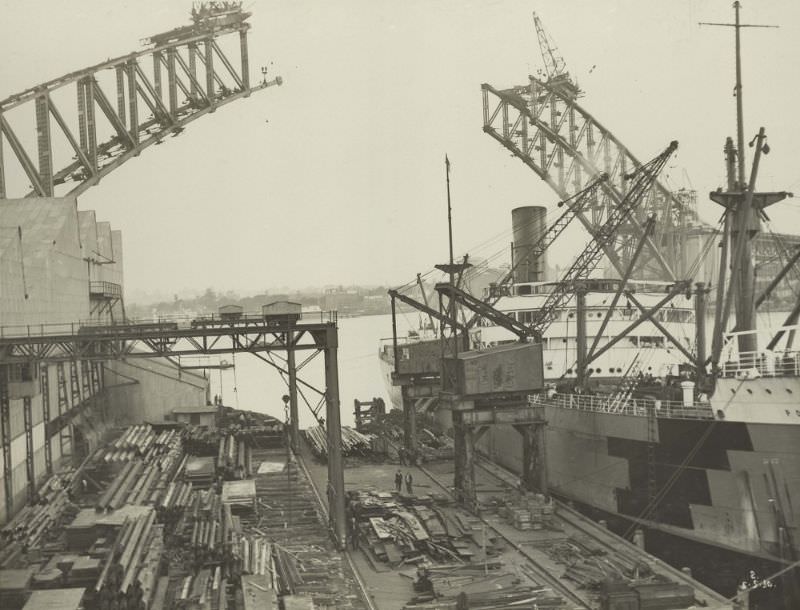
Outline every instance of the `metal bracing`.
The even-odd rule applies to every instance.
[[[89,398],[93,394],[91,384],[89,369],[89,361],[81,361],[80,365],[81,373],[81,384],[82,394],[85,398]]]
[[[282,82],[280,77],[251,86],[247,45],[248,13],[240,13],[238,18],[225,25],[199,23],[174,30],[174,35],[159,35],[151,38],[149,48],[102,62],[38,85],[0,101],[0,197],[77,195],[99,182],[103,177],[152,144],[161,142],[168,134],[179,134],[189,122],[224,105],[262,89]],[[77,88],[77,110],[73,116],[62,114],[55,103],[61,89],[73,85]],[[217,41],[229,35],[238,37],[238,68],[226,55]],[[16,124],[10,118],[23,106],[33,106],[34,121],[30,124]],[[3,156],[4,140],[13,154]],[[27,146],[28,142],[36,142],[35,156]],[[5,163],[11,158],[18,162],[13,168]],[[198,80],[198,59],[200,66],[202,87]],[[16,172],[16,181],[11,185],[10,175]],[[166,67],[166,83],[161,75]],[[97,121],[102,116],[104,125]]]
[[[5,506],[6,520],[13,514],[14,505],[12,477],[11,440],[10,409],[10,400],[8,390],[8,366],[0,366],[0,442],[2,442],[3,462],[3,480],[5,500]]]
[[[25,396],[23,399],[23,412],[24,428],[26,440],[26,471],[28,487],[28,499],[31,500],[35,497],[36,490],[34,455],[33,431],[32,416],[32,400],[30,396]]]
[[[624,338],[629,336],[631,332],[641,324],[649,320],[652,320],[654,315],[665,305],[680,293],[685,293],[691,284],[691,281],[684,280],[674,284],[660,301],[650,308],[642,311],[642,315],[603,346],[594,353],[593,358],[596,359],[614,346]],[[627,290],[626,294],[630,299],[631,293]],[[690,355],[690,360],[694,362],[694,357]]]
[[[431,307],[426,303],[422,303],[413,298],[393,290],[389,290],[388,293],[393,302],[396,299],[426,314],[431,318],[439,321],[444,324],[454,326],[460,330],[467,330],[467,327],[457,320],[452,320],[445,314]]]
[[[563,199],[575,194],[604,171],[610,176],[589,208],[589,214],[580,213],[578,217],[591,235],[625,197],[628,187],[624,176],[642,165],[616,137],[575,101],[574,96],[555,82],[544,82],[531,76],[529,85],[500,90],[483,83],[483,129],[526,164]],[[606,254],[621,274],[625,262],[630,260],[633,246],[643,233],[642,222],[653,214],[657,221],[657,231],[647,245],[653,254],[642,261],[642,272],[657,279],[674,280],[685,272],[681,251],[688,222],[696,220],[696,210],[655,180],[644,195],[642,205],[621,227],[618,239],[606,249]]]
[[[619,300],[626,287],[645,244],[645,239],[640,239],[636,248],[625,272],[622,276],[621,280],[603,319],[600,327],[597,331],[591,346],[586,356],[586,365],[594,361],[593,354],[598,345],[609,322],[615,311]],[[652,235],[655,225],[655,219],[651,217],[647,222],[644,228],[646,237]]]
[[[532,334],[529,328],[514,318],[496,309],[491,305],[477,298],[449,283],[439,283],[434,287],[440,295],[446,296],[449,300],[448,310],[452,310],[452,304],[456,303],[470,309],[474,314],[508,330],[517,335],[520,340],[524,340]],[[463,329],[463,324],[458,326]]]
[[[51,419],[49,379],[49,370],[46,364],[42,363],[40,366],[40,386],[42,394],[42,411],[44,426],[44,450],[46,474],[51,475],[53,471],[52,462],[52,449],[50,441],[51,436],[49,423]]]
[[[80,383],[77,361],[73,359],[69,361],[70,371],[70,383],[71,399],[70,397],[71,407],[77,407],[83,400],[83,396]]]
[[[213,325],[202,319],[187,323],[188,328],[179,327],[177,322],[166,322],[101,326],[59,325],[30,330],[31,335],[7,336],[8,329],[0,329],[0,352],[8,359],[19,357],[41,361],[108,360],[132,357],[169,357],[189,355],[210,355],[227,353],[285,351],[286,347],[283,337],[287,327],[266,322],[261,316],[230,323]],[[325,329],[336,320],[335,311],[325,315],[328,321],[296,324],[293,328],[296,332],[294,349],[298,351],[323,349]]]
[[[614,244],[624,240],[626,249],[635,248],[635,240],[623,239],[624,231],[620,230],[634,215],[645,195],[671,155],[677,148],[677,142],[673,141],[662,153],[627,176],[631,183],[623,198],[616,207],[610,210],[603,223],[592,231],[593,237],[565,273],[561,280],[548,295],[544,303],[536,314],[536,318],[530,327],[535,336],[541,337],[552,322],[556,313],[572,296],[574,281],[588,278],[602,260],[603,252],[607,255],[616,253]],[[618,259],[615,265],[621,276],[628,274],[627,269]],[[642,228],[639,238],[652,247],[652,243]],[[629,252],[625,257],[628,267],[633,259],[634,252]]]
[[[51,429],[60,431],[63,455],[70,421],[79,410],[80,398],[76,360],[98,362],[118,358],[192,356],[225,353],[252,353],[286,373],[279,365],[265,359],[261,352],[287,352],[287,362],[297,350],[324,354],[325,367],[325,388],[323,394],[328,445],[328,492],[331,532],[338,545],[343,548],[346,534],[345,495],[341,446],[340,404],[338,382],[338,341],[337,318],[335,312],[319,315],[316,322],[288,319],[268,319],[263,316],[245,316],[235,322],[204,318],[185,321],[185,327],[179,328],[178,322],[95,326],[69,326],[57,334],[47,335],[42,327],[40,336],[23,335],[14,337],[6,337],[7,329],[0,329],[0,361],[14,360],[19,353],[36,354],[32,360],[58,362],[58,416],[51,423]],[[69,399],[64,362],[70,362],[70,377],[73,393],[72,406]],[[5,376],[1,375],[0,398],[7,396]],[[306,358],[296,369],[302,368],[311,358]],[[297,377],[296,382],[314,388]]]
[[[66,375],[64,369],[64,361],[57,362],[57,388],[58,406],[57,410],[58,414],[56,418],[60,423],[70,410],[70,404],[67,386]],[[53,430],[59,434],[60,454],[62,458],[67,454],[67,443],[70,439],[69,433],[62,425],[58,425],[57,430]]]
[[[551,224],[537,242],[530,246],[526,255],[513,263],[511,268],[497,283],[494,294],[490,294],[485,301],[488,305],[494,305],[501,297],[504,292],[503,288],[513,281],[514,273],[518,267],[533,259],[541,257],[575,217],[582,213],[584,209],[591,200],[596,199],[596,192],[602,182],[608,179],[608,174],[601,174],[578,193],[569,199],[562,202],[566,206],[566,210]],[[469,321],[467,326],[472,327],[481,317],[476,313]]]

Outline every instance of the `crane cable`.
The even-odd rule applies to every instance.
[[[662,487],[653,499],[645,506],[636,519],[639,520],[646,520],[651,517],[660,503],[671,490],[680,476],[687,468],[689,464],[700,450],[717,426],[721,419],[715,419],[709,425],[675,470],[672,475]],[[726,402],[721,409],[723,415],[746,379],[741,379],[738,385]],[[634,521],[622,536],[627,539],[638,524]]]

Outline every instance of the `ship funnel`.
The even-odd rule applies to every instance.
[[[546,253],[536,257],[530,255],[533,247],[546,231],[546,217],[547,209],[542,206],[525,206],[512,209],[513,247],[513,261],[515,265],[519,262],[514,273],[514,283],[545,281],[546,269]]]

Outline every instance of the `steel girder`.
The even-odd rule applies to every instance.
[[[167,357],[190,355],[209,355],[227,353],[285,351],[287,347],[284,338],[287,331],[294,331],[294,351],[325,349],[325,333],[337,324],[333,320],[328,322],[280,324],[250,321],[209,326],[200,324],[193,328],[178,328],[178,323],[158,324],[91,326],[76,326],[55,334],[27,334],[23,336],[0,337],[0,362],[26,360],[57,362],[69,362],[75,360],[99,361],[128,358]]]
[[[575,195],[605,171],[610,179],[604,182],[595,199],[578,217],[591,234],[602,225],[606,217],[625,197],[627,186],[624,176],[642,165],[620,141],[565,91],[530,76],[530,84],[500,91],[488,84],[482,84],[483,104],[483,129],[525,163],[563,199]],[[641,206],[621,228],[612,247],[605,251],[620,274],[631,259],[636,243],[643,235],[642,226],[647,218],[654,214],[657,221],[655,235],[647,242],[653,257],[643,257],[641,271],[649,277],[673,281],[686,271],[681,255],[681,241],[689,220],[696,220],[696,209],[656,181],[646,194]]]
[[[112,59],[41,84],[0,101],[0,197],[78,195],[97,183],[105,176],[152,144],[160,143],[168,134],[177,135],[190,122],[222,106],[259,90],[282,82],[281,77],[251,87],[247,46],[248,23],[243,20],[228,26],[209,28],[187,26],[174,36],[156,36],[150,39],[153,47]],[[30,184],[31,192],[9,193],[9,176],[3,153],[4,139]],[[77,110],[69,114],[61,114],[52,95],[67,85],[75,85],[77,93]],[[217,43],[219,37],[238,33],[240,38],[238,71]],[[23,125],[20,137],[11,122],[12,112],[23,106],[33,107],[34,123]],[[113,82],[101,83],[108,71],[113,72]],[[27,141],[36,142],[36,155],[25,145]]]

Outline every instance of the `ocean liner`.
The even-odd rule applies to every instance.
[[[754,156],[749,178],[745,179],[742,95],[738,96],[737,144],[730,139],[725,146],[728,186],[709,195],[725,212],[721,230],[706,241],[705,252],[720,245],[716,272],[707,284],[697,281],[698,264],[684,271],[685,280],[663,283],[622,274],[617,278],[596,278],[587,267],[556,282],[543,281],[537,273],[509,274],[508,285],[495,286],[483,300],[508,321],[500,325],[483,320],[462,324],[456,344],[475,351],[518,339],[509,331],[518,325],[539,328],[546,388],[529,396],[530,405],[545,409],[548,487],[555,494],[612,515],[699,542],[779,562],[795,562],[800,551],[797,529],[800,513],[800,353],[793,345],[800,306],[795,303],[779,328],[757,330],[756,309],[797,260],[793,256],[756,299],[752,247],[765,208],[791,194],[757,192],[755,186],[762,154],[769,152],[763,128],[750,143]],[[405,364],[417,358],[417,371],[428,366],[430,397],[416,400],[415,409],[430,411],[445,428],[452,425],[450,412],[436,400],[436,361],[451,348],[447,339],[425,337],[426,331],[399,338],[380,346],[379,355],[394,404],[401,407],[404,399],[396,377]],[[523,264],[541,269],[546,248],[560,233],[557,222],[548,228],[531,218],[543,215],[540,209],[514,210],[529,218],[514,223],[515,247],[528,249]],[[522,470],[522,443],[513,426],[494,425],[481,438],[477,446],[489,459],[518,473]],[[525,116],[541,98],[542,82],[532,77],[530,87],[498,92],[484,85]],[[518,245],[518,235],[533,224],[534,239]],[[512,149],[511,138],[491,134]],[[643,278],[649,277],[644,264],[637,268]],[[741,74],[737,69],[737,91],[741,92]],[[451,312],[441,309],[443,325]],[[570,208],[577,206],[578,197],[566,202]],[[392,297],[414,304],[395,291]],[[635,254],[627,269],[634,271]],[[427,304],[419,309],[435,314]]]

